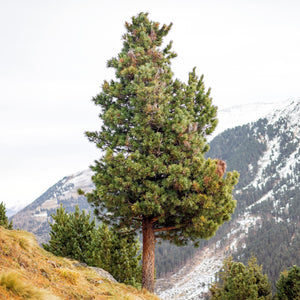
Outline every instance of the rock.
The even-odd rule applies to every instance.
[[[114,283],[118,283],[117,282],[112,275],[108,272],[100,268],[94,267],[89,267],[89,268],[94,270],[97,274],[103,278],[105,278]]]

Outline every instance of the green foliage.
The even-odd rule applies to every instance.
[[[300,299],[300,267],[294,265],[294,266],[287,271],[282,272],[280,277],[276,285],[277,289],[276,299],[281,300],[293,300]]]
[[[64,207],[61,205],[57,210],[52,216],[54,223],[50,225],[51,227],[49,244],[44,244],[43,247],[47,250],[58,256],[69,257],[73,258],[80,261],[86,261],[87,257],[86,256],[90,243],[92,239],[92,233],[95,227],[95,221],[90,222],[90,214],[86,215],[84,211],[80,212],[79,208],[77,205],[74,213],[67,214]]]
[[[140,246],[140,242],[131,234],[123,234],[115,231],[104,224],[101,224],[98,228],[94,230],[90,249],[87,254],[89,258],[85,261],[90,265],[100,267],[108,271],[117,281],[137,286],[141,283],[141,267],[140,263],[141,259]]]
[[[100,106],[103,125],[100,132],[87,132],[88,139],[95,143],[105,154],[92,169],[96,172],[92,179],[96,187],[95,192],[87,194],[88,201],[96,208],[95,212],[100,219],[111,223],[119,228],[128,227],[134,231],[142,227],[142,220],[148,219],[153,226],[156,237],[166,239],[179,245],[185,245],[191,240],[197,244],[200,238],[210,238],[221,224],[229,219],[235,207],[235,202],[232,197],[232,190],[237,181],[238,176],[237,172],[227,173],[226,177],[217,173],[219,161],[203,158],[208,149],[205,138],[215,129],[217,122],[216,116],[217,108],[211,104],[210,90],[205,91],[203,76],[198,78],[194,69],[189,75],[188,84],[173,79],[170,60],[177,55],[171,51],[172,42],[164,48],[160,48],[172,25],[159,27],[159,23],[148,20],[148,14],[141,13],[132,19],[132,23],[125,23],[127,32],[123,37],[123,48],[117,57],[110,59],[107,66],[115,69],[116,80],[105,81],[102,87],[102,92],[93,99],[96,105]]]
[[[6,208],[4,203],[2,202],[1,201],[0,208],[0,226],[2,226],[7,229],[11,230],[13,229],[13,225],[12,221],[10,222],[9,222],[7,217],[6,214]]]
[[[65,208],[61,206],[57,210],[56,214],[52,215],[54,222],[51,227],[49,244],[43,244],[44,249],[58,256],[69,257],[86,263],[91,266],[99,267],[104,269],[113,275],[116,280],[129,284],[135,285],[139,283],[141,279],[141,273],[139,249],[139,243],[131,234],[122,235],[114,231],[103,224],[97,228],[94,220],[90,220],[90,214],[86,215],[85,211],[80,212],[79,208],[77,205],[74,213],[66,213]]]
[[[268,281],[267,275],[262,274],[262,266],[257,265],[255,257],[250,259],[247,266],[241,263],[233,262],[232,258],[230,258],[225,260],[222,269],[219,274],[219,282],[215,283],[210,289],[211,295],[211,300],[256,300],[271,299],[271,285]]]

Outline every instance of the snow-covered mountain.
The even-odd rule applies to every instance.
[[[276,275],[285,268],[292,264],[300,264],[299,255],[292,255],[294,249],[300,249],[300,235],[299,230],[300,218],[300,149],[299,145],[300,137],[299,125],[300,115],[300,99],[285,101],[281,103],[272,103],[248,105],[219,111],[219,131],[224,130],[210,142],[210,157],[223,159],[227,164],[229,171],[234,169],[240,172],[240,180],[235,192],[237,207],[231,222],[223,225],[216,234],[180,271],[157,281],[157,293],[164,299],[202,299],[226,256],[234,255],[236,259],[245,260],[253,253],[257,256],[259,263],[263,263],[265,271]],[[46,241],[49,230],[50,215],[56,211],[57,207],[62,203],[68,212],[74,210],[74,206],[78,204],[81,209],[90,209],[86,199],[76,193],[78,188],[88,191],[94,187],[91,181],[92,172],[87,170],[64,178],[48,190],[36,200],[18,213],[12,219],[15,227],[35,233],[40,243]],[[281,263],[281,257],[286,257]],[[282,230],[285,234],[281,235]]]
[[[235,169],[240,172],[240,181],[235,192],[237,207],[231,222],[222,227],[214,238],[204,247],[177,273],[157,281],[156,290],[161,299],[203,299],[208,290],[209,286],[215,279],[215,273],[220,267],[224,258],[232,254],[235,259],[245,262],[253,253],[257,258],[259,262],[274,284],[274,279],[279,278],[279,273],[294,264],[299,265],[300,233],[300,135],[299,129],[300,113],[300,100],[294,100],[278,106],[274,111],[253,123],[227,130],[212,141],[209,156],[221,158],[226,161],[229,170]]]

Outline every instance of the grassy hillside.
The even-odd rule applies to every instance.
[[[137,300],[141,299],[154,300],[160,300],[157,296],[150,294],[146,291],[140,291],[132,287],[110,281],[106,276],[105,272],[101,273],[91,268],[85,267],[75,261],[55,256],[41,248],[37,243],[34,236],[27,232],[21,231],[7,230],[0,226],[0,299],[41,299],[45,300],[70,299],[94,299]]]

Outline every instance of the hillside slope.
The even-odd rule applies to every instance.
[[[110,274],[101,269],[87,267],[75,261],[64,258],[57,257],[39,247],[33,235],[23,231],[13,231],[7,230],[0,226],[0,299],[39,299],[43,300],[74,299],[99,299],[103,300],[107,299],[146,300],[158,300],[158,297],[147,292],[137,290],[132,287],[117,283]]]

